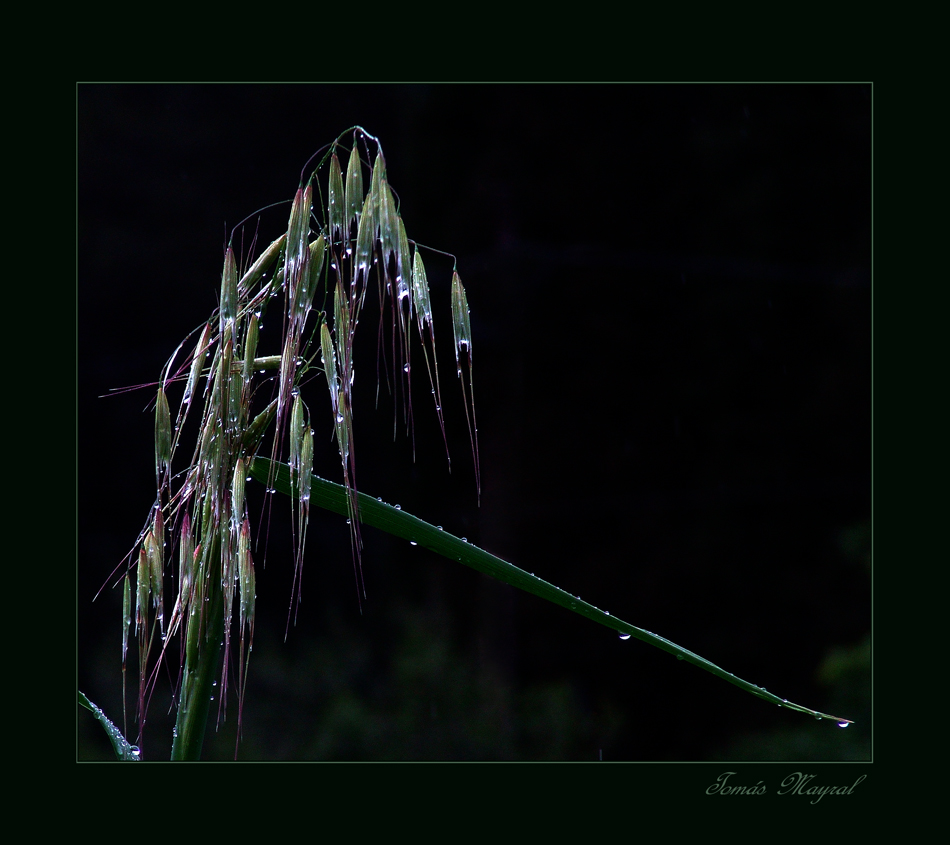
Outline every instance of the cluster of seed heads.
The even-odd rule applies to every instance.
[[[348,494],[348,518],[358,596],[364,598],[353,420],[354,340],[369,288],[374,277],[379,298],[381,357],[392,363],[392,382],[402,403],[404,421],[411,434],[411,334],[418,338],[443,439],[445,434],[429,285],[419,246],[408,240],[379,141],[357,126],[334,141],[308,178],[303,178],[292,202],[287,228],[243,270],[231,242],[226,247],[217,312],[184,340],[166,364],[157,387],[155,406],[155,467],[157,496],[124,575],[122,658],[124,679],[129,637],[133,631],[138,644],[139,676],[138,710],[140,737],[151,692],[171,638],[181,632],[177,739],[188,726],[182,717],[207,690],[200,684],[209,651],[223,647],[220,705],[223,712],[232,648],[236,641],[239,720],[254,629],[256,593],[251,519],[244,488],[253,462],[270,435],[270,460],[287,462],[292,479],[295,553],[291,613],[299,603],[314,454],[314,422],[300,388],[322,372],[329,396],[329,417]],[[472,386],[472,337],[466,294],[456,270],[452,269],[451,300],[456,360],[478,480],[478,455]],[[280,347],[267,355],[258,349],[264,312],[282,297]],[[172,471],[189,414],[200,407],[196,442],[185,468]],[[166,620],[165,582],[176,574],[167,572],[167,547],[177,546],[177,593]],[[339,158],[341,141],[353,131],[345,177]],[[184,387],[173,418],[168,394],[181,383]],[[371,143],[376,150],[370,167]],[[326,182],[319,178],[326,164]]]

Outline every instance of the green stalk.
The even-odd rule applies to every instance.
[[[771,703],[821,719],[835,721],[842,727],[851,724],[851,720],[823,713],[792,703],[732,674],[700,656],[658,635],[630,624],[531,574],[461,539],[414,516],[360,492],[358,500],[360,522],[422,546],[449,559],[457,561],[510,585],[557,604],[609,628],[621,635],[628,635],[661,649]],[[343,486],[312,475],[310,501],[321,508],[348,516],[347,489]],[[287,495],[295,494],[288,465],[257,457],[249,468],[253,477]]]
[[[171,756],[171,761],[196,761],[200,759],[210,706],[212,685],[219,670],[220,657],[223,646],[223,596],[220,581],[220,542],[216,537],[209,558],[215,565],[206,580],[209,594],[204,610],[206,617],[201,620],[201,609],[193,617],[189,615],[186,634],[186,660]]]

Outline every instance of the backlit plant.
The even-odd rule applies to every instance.
[[[138,679],[136,701],[139,745],[160,667],[179,657],[174,691],[177,716],[171,759],[198,759],[210,714],[213,685],[219,680],[218,707],[222,718],[231,682],[236,690],[239,734],[256,613],[254,523],[244,491],[250,477],[265,483],[268,505],[276,492],[292,501],[294,572],[288,626],[299,601],[311,504],[347,516],[358,601],[364,600],[361,525],[367,523],[581,614],[618,632],[650,643],[773,703],[846,725],[849,721],[790,703],[651,632],[640,629],[452,535],[357,490],[353,409],[354,343],[368,291],[375,291],[379,306],[377,337],[381,374],[400,403],[403,426],[412,434],[412,380],[421,350],[428,387],[448,454],[435,340],[435,326],[421,244],[409,240],[379,141],[358,126],[342,134],[327,148],[312,171],[305,167],[290,209],[286,232],[263,249],[255,260],[240,261],[232,239],[225,252],[218,309],[183,341],[168,361],[155,388],[155,503],[116,582],[123,589],[122,646],[123,701],[130,638],[137,646]],[[450,281],[455,357],[480,498],[479,456],[472,377],[473,343],[467,296],[456,268]],[[330,422],[339,455],[342,485],[313,474],[314,429],[324,417]],[[140,754],[105,715],[80,693],[80,701],[102,722],[122,759],[138,759]],[[258,349],[264,316],[282,326],[277,349]],[[301,389],[314,380],[325,380],[328,402],[311,410]],[[179,468],[187,421],[194,410],[190,430],[197,432],[183,468]],[[182,393],[173,414],[170,393]],[[178,586],[175,595],[165,595],[169,580]]]

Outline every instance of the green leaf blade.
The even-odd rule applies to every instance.
[[[611,629],[619,634],[626,634],[669,653],[774,704],[808,714],[818,719],[832,720],[843,725],[851,721],[794,704],[736,676],[704,658],[656,634],[628,623],[450,533],[436,527],[404,511],[360,492],[358,496],[360,522],[424,547],[438,554],[466,565],[498,580],[563,607]],[[346,489],[341,485],[313,476],[311,482],[311,503],[344,516],[348,515]],[[293,496],[294,490],[288,466],[284,464],[273,465],[266,459],[256,458],[251,466],[251,476],[266,484],[269,477],[278,492]]]

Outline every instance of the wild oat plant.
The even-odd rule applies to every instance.
[[[768,701],[846,726],[850,721],[790,703],[655,634],[632,625],[442,530],[357,490],[353,416],[354,344],[367,293],[374,288],[379,302],[378,346],[381,374],[400,401],[405,428],[412,433],[412,350],[421,348],[428,389],[445,440],[434,321],[421,245],[409,240],[378,138],[354,126],[325,148],[311,173],[306,165],[290,209],[287,230],[252,261],[239,262],[232,239],[225,252],[218,309],[180,344],[165,366],[155,387],[155,502],[132,550],[110,581],[122,589],[122,678],[124,703],[130,637],[137,646],[136,745],[131,744],[100,709],[79,692],[79,700],[104,726],[120,759],[138,760],[151,695],[161,667],[177,656],[174,696],[177,712],[171,759],[198,760],[209,716],[215,680],[219,680],[218,717],[223,717],[230,686],[236,690],[238,738],[254,632],[256,603],[253,522],[245,496],[245,483],[252,477],[266,484],[268,510],[274,493],[289,496],[293,517],[294,576],[287,625],[292,621],[299,600],[310,506],[315,505],[347,516],[358,601],[363,599],[361,523],[375,526],[610,627],[623,638],[635,637],[696,665]],[[479,499],[480,471],[472,377],[473,346],[467,298],[457,270],[453,268],[450,290],[456,373],[461,385]],[[313,417],[300,389],[313,380],[325,380],[343,484],[336,484],[313,475]],[[265,312],[276,307],[282,328],[280,347],[265,354],[257,345]],[[186,422],[193,410],[199,417],[186,466],[178,469]],[[169,393],[182,392],[172,415]],[[165,595],[166,581],[177,584],[177,595]]]

